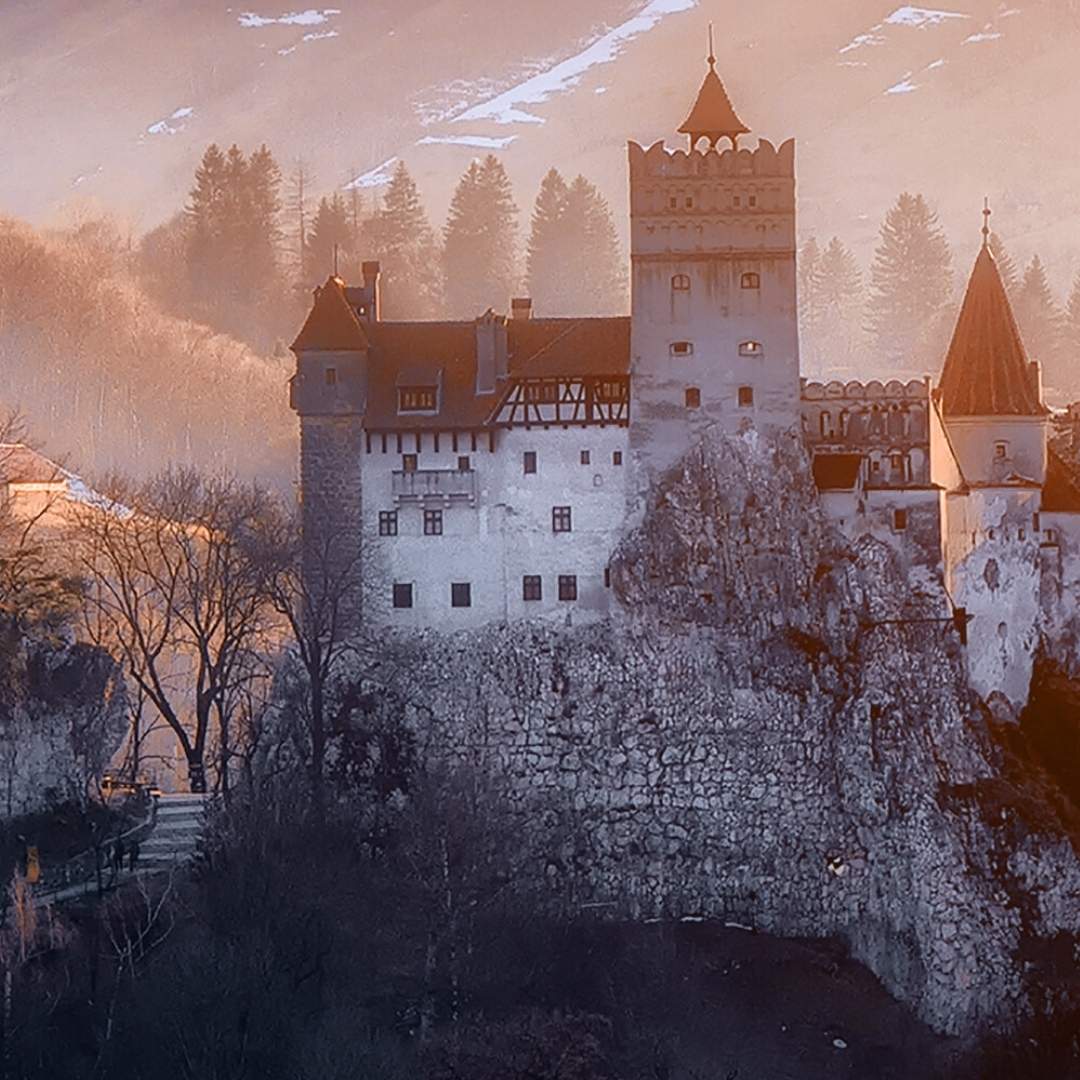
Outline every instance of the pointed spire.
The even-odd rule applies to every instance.
[[[359,318],[346,297],[343,282],[335,275],[331,275],[323,285],[315,290],[313,306],[300,332],[290,348],[295,352],[308,350],[315,351],[362,351],[368,348],[369,342]]]
[[[1038,416],[1046,413],[1038,387],[1037,367],[1029,362],[995,261],[989,246],[989,208],[987,204],[984,208],[983,244],[977,256],[942,372],[939,387],[943,411],[946,416]]]
[[[723,138],[730,138],[733,148],[737,148],[738,135],[748,133],[750,129],[745,126],[735,112],[722,82],[715,69],[716,59],[714,51],[712,26],[710,22],[709,35],[708,70],[691,111],[685,122],[678,129],[680,133],[689,135],[691,152],[703,136],[708,140],[711,149]]]

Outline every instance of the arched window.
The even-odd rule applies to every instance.
[[[748,340],[739,343],[738,350],[739,355],[744,357],[759,358],[763,357],[763,346],[759,341]]]
[[[671,282],[671,287],[673,292],[685,292],[690,290],[691,284],[689,275],[682,273],[673,275]]]
[[[755,290],[760,289],[760,275],[755,272],[746,272],[741,275],[740,285],[742,289],[748,289]]]
[[[819,417],[819,423],[820,433],[822,437],[827,438],[831,437],[833,433],[831,414],[827,411],[822,411]]]

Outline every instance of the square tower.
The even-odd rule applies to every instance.
[[[710,57],[710,69],[693,110],[682,130],[690,136],[690,151],[668,150],[661,140],[647,149],[629,143],[632,286],[631,368],[634,406],[630,437],[646,484],[677,460],[705,429],[715,427],[734,432],[750,424],[760,429],[786,429],[798,423],[800,395],[797,317],[794,140],[787,141],[778,149],[763,139],[754,150],[738,148],[737,139],[747,131],[733,111]],[[729,138],[732,147],[720,151],[717,142]],[[702,137],[708,141],[704,151],[696,148]]]

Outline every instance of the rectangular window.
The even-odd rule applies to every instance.
[[[580,463],[583,465],[589,465],[591,457],[589,450],[582,450],[580,453]]]
[[[738,388],[738,405],[741,407],[752,407],[754,402],[753,388],[748,386],[742,386]]]
[[[750,194],[748,201],[750,207],[755,207],[757,204],[757,195]]]
[[[524,474],[535,474],[537,471],[537,453],[534,451],[526,451],[523,455],[523,470]]]
[[[379,536],[398,536],[398,517],[396,511],[380,511],[378,520],[379,528]]]
[[[398,393],[398,412],[426,412],[437,411],[437,386],[417,386],[415,387],[400,387]]]
[[[615,466],[621,466],[623,462],[623,458],[622,451],[613,451],[612,460],[612,464]]]
[[[402,467],[405,472],[409,473],[416,472],[418,467],[418,456],[413,453],[402,455]]]
[[[540,575],[525,575],[522,580],[523,584],[522,596],[524,601],[542,601],[542,580]]]
[[[891,457],[891,466],[893,470],[901,471],[903,467],[903,456],[900,454],[893,454]]]
[[[1001,459],[1006,458],[1008,454],[1008,442],[997,442],[995,445],[995,457]]]
[[[554,533],[567,532],[572,531],[571,512],[571,507],[567,506],[557,506],[552,508],[552,528]]]
[[[611,573],[610,566],[606,566],[604,570],[604,584],[605,588],[610,588],[611,584]]]
[[[457,460],[457,467],[459,472],[467,472],[471,471],[471,460],[469,456],[465,455],[460,455]]]
[[[893,519],[893,526],[896,531],[904,531],[907,527],[907,510],[902,508],[898,508],[894,510]]]
[[[443,510],[424,510],[423,514],[424,530],[424,535],[443,535]]]
[[[392,602],[395,609],[413,608],[413,587],[411,583],[394,583],[392,590]]]
[[[694,351],[693,342],[683,340],[672,342],[669,346],[670,355],[677,357],[684,357],[692,355]]]
[[[332,386],[337,384],[337,371],[335,367],[330,367],[325,370],[325,379],[326,385]]]
[[[577,579],[576,575],[559,575],[558,580],[558,593],[560,601],[575,601],[577,598]]]
[[[451,606],[457,608],[471,607],[471,583],[451,583]]]
[[[699,408],[701,404],[701,392],[699,388],[693,387],[688,387],[685,391],[685,406],[688,408]]]

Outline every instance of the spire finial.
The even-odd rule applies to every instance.
[[[988,197],[984,197],[984,208],[982,212],[984,219],[984,223],[982,228],[983,242],[984,247],[989,247],[990,229],[990,217],[992,212],[989,207]]]
[[[711,21],[708,25],[708,41],[709,49],[707,58],[710,69],[715,70],[716,57],[714,53],[713,38],[713,25]]]
[[[339,275],[339,245],[335,242],[333,245],[333,274],[336,279]]]

